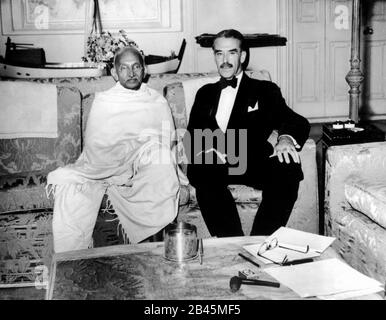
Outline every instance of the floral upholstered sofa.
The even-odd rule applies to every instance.
[[[46,176],[51,170],[75,161],[81,153],[83,140],[83,133],[87,123],[88,114],[93,101],[95,92],[111,88],[114,84],[112,77],[100,77],[102,78],[40,79],[30,80],[38,83],[51,83],[57,85],[58,101],[58,139],[38,138],[25,138],[6,140],[0,140],[0,286],[33,282],[36,276],[35,267],[42,264],[49,266],[52,253],[52,233],[51,229],[53,198],[48,199],[45,192]],[[317,233],[319,225],[318,213],[316,152],[314,140],[308,139],[300,155],[305,178],[300,185],[299,196],[289,222],[288,226],[302,230]],[[186,128],[188,117],[186,104],[187,96],[194,96],[193,92],[186,92],[185,88],[194,88],[208,80],[212,81],[217,76],[214,74],[162,74],[149,76],[148,85],[164,94],[170,105],[177,128]],[[124,239],[118,227],[118,222],[115,218],[113,207],[107,207],[108,199],[104,197],[94,231],[94,246],[103,246],[123,243]],[[245,234],[249,234],[254,216],[261,200],[261,192],[245,186],[229,186],[236,200]],[[196,201],[194,187],[188,186],[181,189],[179,219],[196,224],[199,237],[210,237],[209,233],[202,218]],[[250,76],[261,79],[270,80],[268,72],[249,71]],[[275,134],[270,139],[274,144]]]
[[[46,197],[45,190],[45,185],[47,173],[58,167],[75,161],[80,154],[81,146],[81,114],[82,98],[78,88],[57,86],[57,112],[58,138],[34,138],[0,139],[0,287],[24,283],[29,283],[35,279],[35,267],[42,264],[49,265],[52,252],[52,212],[53,200]],[[35,89],[39,91],[39,83]]]
[[[326,159],[325,204],[325,234],[337,238],[332,245],[343,259],[355,269],[384,283],[386,279],[386,141],[360,144],[339,146],[332,146],[327,150]]]

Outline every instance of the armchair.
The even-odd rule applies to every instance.
[[[328,149],[326,155],[325,206],[325,235],[337,237],[332,245],[343,259],[355,269],[384,283],[386,276],[386,153],[386,142],[369,143],[339,146],[333,146]]]

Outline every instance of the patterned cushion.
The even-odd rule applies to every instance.
[[[178,129],[182,128],[186,129],[188,124],[185,107],[184,89],[182,83],[183,82],[179,82],[168,85],[165,89],[165,97],[167,100],[171,109],[172,115],[175,123],[175,127]]]
[[[258,204],[261,202],[262,198],[262,193],[261,191],[245,185],[229,185],[228,188],[231,192],[234,199],[236,203],[253,203]]]
[[[74,162],[80,156],[81,136],[81,96],[79,90],[75,88],[65,87],[58,87],[58,138],[34,138],[0,139],[0,213],[5,212],[51,207],[52,203],[46,199],[44,189],[47,173],[58,167]]]
[[[228,188],[231,192],[236,204],[240,203],[247,204],[260,204],[262,197],[262,193],[261,191],[245,185],[229,185]],[[188,203],[184,198],[184,201],[180,200],[180,206],[187,204],[191,206],[198,206],[196,196],[196,192],[193,186],[189,184],[188,186],[184,186],[183,190],[188,190],[189,199]]]
[[[230,185],[229,188],[234,198],[239,215],[241,224],[245,235],[249,235],[251,230],[256,213],[261,201],[261,191],[242,185]],[[204,221],[195,196],[195,190],[190,184],[189,186],[190,198],[188,203],[184,205],[180,205],[180,209],[176,220],[187,222],[193,224],[197,227],[198,237],[207,238],[211,236]]]
[[[386,185],[385,181],[374,181],[364,178],[350,178],[345,184],[345,197],[349,204],[356,210],[362,213],[386,229]]]
[[[7,177],[6,182],[2,187],[0,191],[0,214],[9,212],[13,212],[15,213],[21,211],[36,209],[53,208],[53,198],[48,199],[45,192],[46,175],[39,172],[33,172],[24,175],[15,175],[11,177]],[[13,182],[9,185],[12,187],[8,187],[10,182]]]

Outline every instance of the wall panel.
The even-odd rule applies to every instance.
[[[215,71],[215,66],[211,51],[207,49],[200,48],[196,42],[195,37],[205,32],[214,33],[224,28],[236,28],[245,33],[277,33],[277,16],[276,1],[268,0],[132,0],[122,0],[106,1],[102,0],[99,2],[109,4],[109,10],[107,16],[102,15],[104,30],[116,31],[121,27],[125,29],[130,37],[148,54],[169,55],[172,50],[178,52],[183,38],[187,39],[187,45],[180,72]],[[58,5],[66,2],[68,7],[75,6],[71,17],[60,14],[50,21],[49,29],[35,29],[30,19],[22,17],[31,17],[31,13],[25,14],[23,5],[25,1],[35,3],[40,2],[36,0],[12,0],[18,5],[14,7],[13,16],[18,18],[12,19],[11,0],[1,0],[2,17],[0,43],[0,55],[4,55],[7,36],[11,36],[12,41],[19,43],[32,43],[36,46],[44,48],[48,62],[75,62],[80,60],[84,53],[84,24],[81,18],[84,4],[93,0],[80,0],[52,1]],[[250,68],[257,69],[263,68],[269,70],[275,79],[277,72],[277,47],[252,49]],[[129,15],[127,21],[122,21],[119,2],[137,4],[137,16]],[[163,17],[141,9],[146,3],[153,9],[152,3],[158,3],[168,10],[160,11],[165,13]],[[117,20],[111,21],[115,15]],[[105,10],[101,4],[101,10]],[[17,27],[14,26],[17,19]]]

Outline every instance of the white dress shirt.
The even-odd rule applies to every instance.
[[[223,132],[226,131],[229,120],[233,107],[238,90],[243,75],[242,71],[240,74],[236,76],[237,80],[237,85],[235,89],[229,86],[222,90],[219,101],[217,112],[215,117],[218,125]]]

